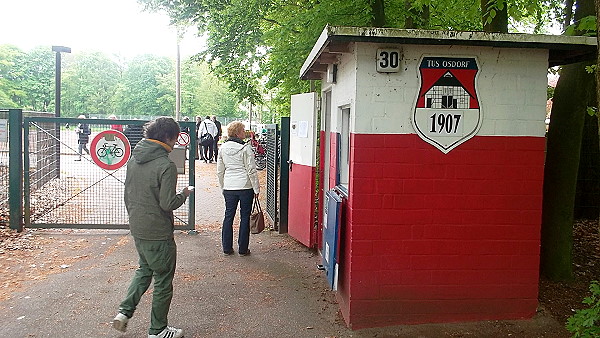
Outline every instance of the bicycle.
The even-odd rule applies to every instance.
[[[111,155],[114,157],[122,157],[124,153],[123,149],[117,146],[117,144],[108,145],[108,143],[104,143],[102,147],[98,149],[97,149],[96,153],[99,158],[103,158],[107,156]]]
[[[256,165],[257,170],[261,170],[265,169],[267,164],[266,143],[263,139],[257,140],[253,134],[251,140],[251,146],[254,154]]]

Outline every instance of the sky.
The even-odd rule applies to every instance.
[[[166,14],[148,12],[135,0],[0,0],[0,14],[2,18],[0,26],[0,44],[12,44],[27,52],[35,46],[64,46],[72,48],[72,53],[100,51],[108,55],[117,54],[125,58],[148,53],[162,56],[175,57],[177,52],[176,28],[169,26],[169,18]],[[202,51],[204,41],[196,36],[195,29],[190,28],[180,44],[182,58]]]

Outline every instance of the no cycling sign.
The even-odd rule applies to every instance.
[[[97,134],[91,142],[90,151],[93,162],[100,167],[107,170],[115,170],[125,165],[130,158],[131,150],[130,144],[126,136],[118,130],[106,130]]]

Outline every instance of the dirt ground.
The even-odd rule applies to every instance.
[[[247,258],[235,257],[230,261],[220,255],[218,248],[223,204],[216,182],[213,164],[197,163],[197,236],[181,232],[176,235],[180,254],[176,282],[176,298],[182,301],[171,309],[178,320],[192,315],[203,319],[185,323],[186,337],[222,337],[238,335],[250,337],[570,337],[564,326],[566,319],[582,306],[581,301],[588,293],[589,281],[600,278],[600,240],[597,221],[577,221],[574,228],[574,257],[575,281],[556,284],[541,278],[538,314],[531,320],[400,326],[351,331],[344,323],[335,300],[335,293],[328,290],[323,273],[314,269],[319,260],[317,253],[304,247],[288,236],[266,231],[251,238],[252,255]],[[109,323],[118,300],[135,267],[135,262],[129,257],[135,254],[130,238],[126,232],[71,230],[27,230],[19,234],[0,225],[0,319],[4,324],[0,331],[1,337],[39,337],[67,333],[51,323],[64,324],[81,337],[132,337],[145,335],[143,319],[132,325],[131,334],[122,336],[110,330]],[[84,313],[104,316],[104,320],[73,322],[66,319]],[[219,288],[235,289],[242,285],[257,285],[240,293],[225,292]],[[46,305],[55,314],[39,317],[35,312]],[[249,311],[238,304],[242,298],[244,303],[254,304],[256,311]],[[90,294],[66,286],[79,284],[86,286]],[[26,305],[32,297],[41,301],[34,306]],[[148,309],[150,297],[146,297],[144,306]],[[119,292],[114,300],[106,296]]]

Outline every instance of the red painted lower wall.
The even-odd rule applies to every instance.
[[[315,186],[316,168],[314,167],[294,163],[289,174],[289,199],[288,222],[288,234],[300,242],[308,247],[314,247],[316,243],[316,233],[314,225],[315,215]]]
[[[341,244],[340,278],[338,296],[346,323],[354,329],[401,324],[528,318],[534,315],[537,304],[540,231],[545,139],[535,137],[474,137],[446,155],[422,141],[417,135],[371,135],[357,134],[351,136],[351,159],[349,195]]]

